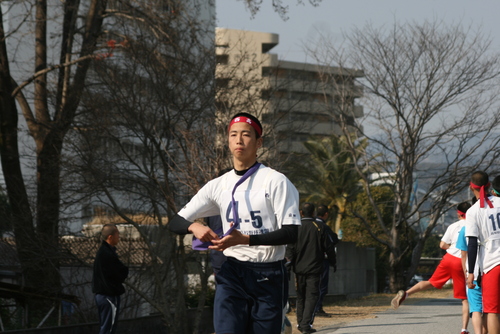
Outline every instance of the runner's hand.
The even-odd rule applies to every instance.
[[[188,231],[192,232],[195,237],[200,240],[204,242],[207,242],[219,239],[218,235],[211,229],[209,227],[202,224],[198,223],[195,222],[188,227]]]
[[[213,246],[209,246],[209,249],[218,250],[218,251],[222,251],[232,246],[243,244],[249,245],[249,236],[247,235],[242,234],[242,233],[235,229],[228,235],[218,240],[212,240]],[[231,225],[232,227],[232,222]]]
[[[469,273],[467,277],[467,285],[469,289],[474,289],[476,285],[472,282],[474,282],[474,275],[473,273]]]

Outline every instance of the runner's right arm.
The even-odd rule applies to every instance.
[[[469,236],[468,244],[467,249],[467,253],[469,269],[469,273],[474,273],[475,266],[476,262],[478,246],[477,237],[475,237]]]

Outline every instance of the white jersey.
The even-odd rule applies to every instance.
[[[234,195],[240,223],[238,229],[242,234],[251,235],[265,234],[279,229],[284,225],[300,225],[299,200],[298,192],[293,184],[282,174],[268,167],[261,165],[257,171],[236,188]],[[233,219],[231,200],[231,194],[236,183],[241,177],[232,170],[225,174],[207,183],[178,214],[189,221],[209,216],[220,215],[222,219],[224,233],[228,230]],[[284,259],[286,245],[272,246],[259,246],[237,245],[224,250],[224,255],[236,258],[241,261],[258,262],[274,262]]]
[[[461,250],[457,249],[456,245],[460,231],[465,224],[465,220],[460,220],[450,225],[447,229],[441,240],[442,241],[450,245],[450,247],[445,251],[449,253],[449,254],[459,258],[461,258]]]
[[[465,232],[467,237],[477,237],[479,245],[479,254],[477,262],[484,273],[486,273],[496,266],[500,264],[500,198],[498,197],[489,195],[488,197],[493,204],[493,208],[490,208],[486,202],[484,208],[480,208],[480,201],[477,201],[472,207],[467,210],[466,217],[466,230]]]

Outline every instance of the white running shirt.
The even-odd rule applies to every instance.
[[[240,225],[238,229],[242,234],[253,235],[268,233],[279,229],[284,225],[300,225],[299,200],[298,192],[293,184],[282,174],[268,167],[261,165],[258,170],[240,185],[236,190],[234,196],[238,210]],[[183,209],[179,211],[179,215],[189,221],[209,216],[220,215],[222,219],[224,233],[228,230],[233,218],[231,207],[231,193],[235,184],[241,177],[232,170],[219,177],[210,181],[204,186],[197,193]],[[241,261],[258,262],[274,262],[284,259],[286,245],[272,246],[259,246],[237,245],[224,250],[224,255],[236,258]]]
[[[493,204],[493,208],[490,208],[486,202],[484,208],[480,208],[480,201],[478,200],[472,207],[467,210],[466,217],[466,230],[465,232],[467,237],[477,237],[479,242],[480,240],[479,254],[477,262],[484,273],[486,273],[496,266],[500,264],[500,198],[495,196],[489,195],[488,197]]]
[[[449,225],[446,231],[441,240],[442,241],[448,244],[450,244],[450,247],[445,251],[449,253],[449,254],[459,258],[461,258],[461,250],[459,250],[456,246],[456,245],[460,231],[465,224],[465,220],[460,220],[450,225]]]

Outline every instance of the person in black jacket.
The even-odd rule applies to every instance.
[[[331,263],[336,263],[336,252],[334,251],[329,258],[325,255],[323,262],[323,269],[320,278],[319,296],[318,301],[316,305],[315,312],[315,317],[330,317],[331,315],[327,313],[323,310],[323,302],[324,298],[328,292],[329,277],[330,267]],[[329,211],[327,205],[322,204],[317,207],[316,214],[316,222],[322,225],[325,229],[334,246],[339,242],[338,235],[328,226],[326,222],[329,216]],[[335,273],[336,271],[336,264],[332,265]]]
[[[129,270],[120,260],[116,252],[116,246],[120,239],[120,234],[115,224],[107,224],[103,226],[101,234],[103,241],[96,255],[93,269],[92,290],[95,295],[95,299],[98,309],[100,324],[100,334],[112,334],[116,332],[119,309],[120,309],[120,297],[125,291],[123,283],[128,276]]]
[[[297,294],[296,305],[296,309],[298,329],[303,333],[313,333],[317,331],[311,327],[314,320],[314,312],[319,296],[319,290],[320,278],[323,268],[323,261],[326,253],[331,265],[335,265],[335,247],[324,225],[318,223],[313,217],[315,206],[311,203],[304,203],[301,212],[302,218],[296,243],[288,245],[287,250],[287,257],[290,261],[296,278],[296,290]]]

